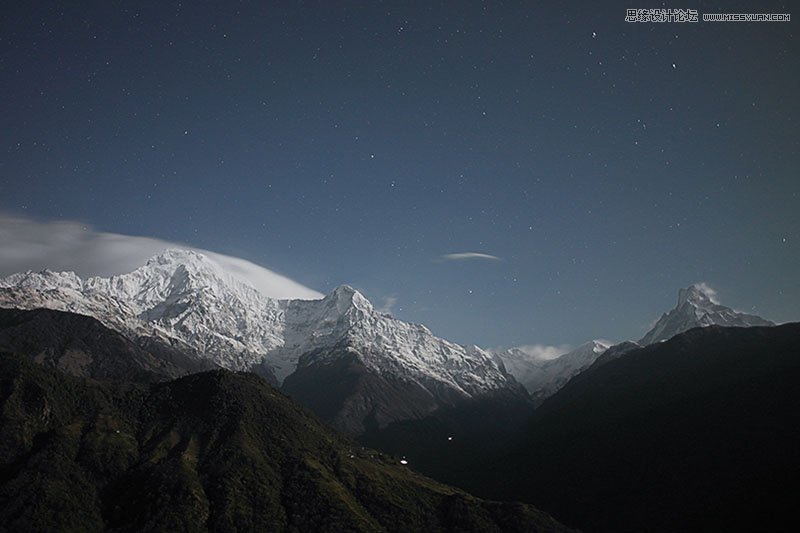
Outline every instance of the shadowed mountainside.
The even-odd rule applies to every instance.
[[[216,365],[154,338],[141,338],[140,345],[121,334],[108,328],[92,317],[47,309],[24,310],[16,309],[0,309],[0,350],[26,355],[43,365],[60,369],[73,375],[101,380],[117,380],[141,382],[156,382],[175,378],[190,373],[214,369]]]
[[[511,455],[477,464],[477,469],[462,477],[460,485],[485,497],[518,499],[536,503],[559,519],[589,531],[788,531],[797,518],[794,509],[800,490],[800,323],[771,327],[730,328],[714,326],[690,330],[664,342],[632,350],[576,376],[564,388],[541,405]]]
[[[417,474],[393,458],[359,446],[335,434],[257,376],[220,371],[201,373],[154,385],[93,382],[35,364],[27,357],[2,353],[0,357],[0,397],[3,401],[0,422],[0,529],[17,531],[66,530],[95,531],[354,531],[565,531],[564,527],[545,514],[526,504],[486,502]]]

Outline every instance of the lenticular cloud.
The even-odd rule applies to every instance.
[[[150,258],[170,248],[193,249],[211,258],[231,275],[251,285],[268,297],[284,299],[319,299],[322,294],[286,277],[246,260],[159,239],[100,232],[85,224],[74,221],[61,221],[39,222],[31,219],[0,214],[0,275],[5,276],[19,271],[48,269],[56,271],[73,271],[82,277],[97,276],[108,276],[129,272],[142,265]]]

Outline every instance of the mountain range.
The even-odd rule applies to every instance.
[[[487,502],[410,472],[408,467],[486,498],[527,501],[586,531],[636,531],[777,529],[786,516],[800,467],[796,388],[799,330],[722,306],[702,283],[679,290],[677,306],[657,320],[643,339],[614,344],[596,339],[556,358],[535,357],[521,348],[493,352],[440,339],[422,325],[406,323],[378,311],[357,290],[343,285],[319,300],[277,300],[226,274],[212,259],[195,252],[169,249],[129,274],[83,280],[71,272],[24,272],[0,279],[0,529],[45,529],[53,523],[80,530],[250,529],[317,530],[563,530],[562,526],[530,505]],[[358,442],[331,433],[292,400]]]
[[[553,394],[577,374],[629,346],[629,342],[604,354],[613,344],[602,340],[591,341],[557,358],[543,359],[520,348],[492,352],[475,346],[462,346],[437,337],[423,325],[403,322],[375,309],[363,295],[345,284],[318,300],[281,300],[268,297],[228,273],[210,257],[192,250],[169,249],[149,260],[143,266],[127,274],[83,279],[71,272],[23,272],[0,279],[0,307],[27,309],[46,308],[88,315],[147,349],[161,353],[162,359],[182,361],[185,372],[214,368],[255,372],[274,385],[281,387],[338,429],[354,436],[404,420],[415,420],[477,400],[502,398],[504,403],[534,406]],[[679,290],[678,305],[655,322],[651,330],[631,348],[659,342],[692,328],[712,325],[733,326],[761,326],[773,324],[757,316],[741,313],[717,303],[714,293],[702,283]]]
[[[435,410],[486,395],[507,394],[522,402],[529,401],[524,390],[491,353],[475,346],[463,346],[438,338],[423,325],[406,323],[376,310],[364,296],[349,286],[340,286],[321,300],[278,300],[267,297],[224,271],[213,260],[193,250],[167,250],[132,272],[107,278],[96,277],[84,280],[71,272],[22,272],[0,280],[0,306],[25,309],[48,308],[92,316],[110,328],[143,345],[154,342],[167,345],[222,369],[255,372],[274,385],[282,385],[308,405],[325,407],[321,415],[339,429],[351,434],[363,433],[368,425],[382,427],[394,421],[427,416]],[[331,389],[331,381],[348,384]]]
[[[522,348],[514,348],[495,352],[496,356],[501,360],[506,368],[529,392],[534,400],[538,402],[553,394],[575,375],[591,365],[603,352],[609,348],[610,344],[604,341],[596,340],[583,344],[571,351],[553,358],[543,358]]]
[[[522,347],[496,351],[495,355],[503,362],[505,366],[529,392],[535,401],[539,403],[559,390],[573,377],[598,362],[609,360],[631,349],[665,341],[679,334],[694,328],[711,326],[740,327],[773,326],[772,322],[757,316],[736,311],[719,303],[713,291],[702,282],[679,290],[677,305],[654,323],[651,328],[638,342],[626,341],[618,345],[602,340],[593,340],[557,357],[544,359]]]

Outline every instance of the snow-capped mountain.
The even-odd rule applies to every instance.
[[[582,345],[570,352],[555,358],[541,358],[520,348],[515,348],[495,353],[507,369],[529,392],[537,402],[555,393],[574,376],[591,366],[596,361],[600,364],[615,359],[636,348],[663,341],[692,328],[714,325],[731,327],[764,326],[773,326],[773,323],[760,317],[739,312],[719,304],[714,291],[702,282],[679,290],[677,306],[668,313],[664,313],[654,326],[638,343],[627,341],[613,346],[605,341],[592,341]]]
[[[469,398],[517,385],[490,353],[475,347],[466,347],[435,337],[425,326],[403,322],[376,310],[366,298],[351,287],[341,286],[320,300],[279,300],[266,297],[252,287],[232,277],[205,255],[190,250],[167,250],[132,272],[107,278],[96,277],[83,280],[71,272],[24,272],[0,280],[0,306],[28,309],[42,307],[88,315],[133,339],[157,337],[185,347],[226,369],[256,371],[280,384],[300,366],[326,364],[345,355],[355,357],[368,372],[413,384],[430,398],[451,397]]]
[[[730,327],[774,326],[774,323],[758,316],[742,313],[725,306],[720,305],[713,290],[701,283],[679,290],[678,302],[675,308],[661,316],[652,328],[638,343],[643,346],[666,340],[678,334],[693,328],[714,325]]]
[[[83,280],[73,273],[48,271],[19,273],[0,280],[0,306],[31,309],[41,307],[93,316],[106,325],[134,339],[141,337],[168,338],[172,343],[197,352],[222,367],[234,370],[257,370],[267,350],[281,342],[270,327],[277,302],[263,297],[256,290],[233,278],[205,256],[189,250],[169,250],[150,260],[143,266],[130,273],[106,278],[91,278]],[[265,368],[262,373],[272,377],[272,368]]]
[[[611,345],[607,341],[594,340],[584,344],[569,352],[554,358],[545,359],[519,348],[513,348],[495,353],[500,358],[508,371],[524,386],[535,400],[540,401],[555,393],[575,375],[587,368]]]

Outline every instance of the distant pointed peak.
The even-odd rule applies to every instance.
[[[664,314],[639,341],[640,345],[644,346],[667,340],[678,334],[693,328],[714,325],[730,327],[767,326],[774,324],[758,316],[740,312],[720,304],[715,290],[705,283],[697,283],[679,291],[678,305],[668,313]]]
[[[556,358],[557,359],[564,356],[579,353],[593,352],[597,354],[601,353],[610,347],[613,343],[604,339],[594,339],[578,346],[566,353]]]
[[[340,304],[342,303],[351,304],[356,307],[361,308],[367,308],[372,309],[372,304],[357,290],[351,286],[346,284],[342,284],[329,293],[326,299]]]
[[[614,345],[614,342],[606,339],[595,339],[585,344],[590,346],[596,351],[603,351]]]
[[[337,287],[332,291],[331,290],[331,295],[338,296],[351,296],[359,292],[351,286],[346,284],[342,284]]]
[[[351,286],[346,284],[342,284],[335,288],[328,296],[328,298],[339,300],[343,299],[346,300],[352,300],[355,298],[365,299],[363,295],[357,290]]]
[[[678,301],[678,307],[687,302],[698,304],[702,303],[705,304],[709,303],[719,305],[719,302],[716,291],[707,284],[703,282],[699,283],[696,283],[686,288],[679,290]]]

